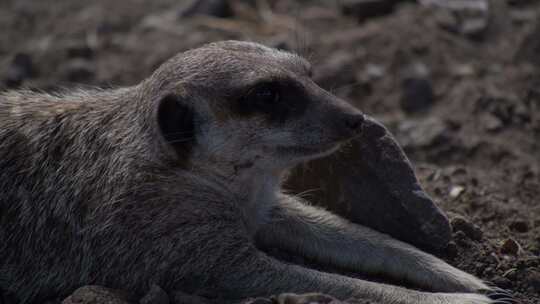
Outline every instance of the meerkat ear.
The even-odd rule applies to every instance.
[[[173,147],[177,154],[180,160],[187,160],[195,143],[195,134],[194,113],[192,109],[186,105],[182,97],[174,94],[170,94],[165,96],[160,100],[157,114],[159,127],[165,141]]]

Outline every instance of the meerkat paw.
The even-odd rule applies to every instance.
[[[444,294],[445,298],[442,303],[447,304],[520,304],[520,301],[516,300],[507,292],[490,293],[485,295],[479,294],[466,293]]]
[[[437,260],[434,264],[433,262],[426,272],[422,277],[427,287],[434,291],[441,292],[470,293],[478,293],[480,292],[484,294],[495,290],[489,284],[475,276],[453,267],[441,261]]]
[[[516,299],[515,299],[511,292],[507,290],[496,287],[491,287],[491,289],[483,291],[484,294],[495,302],[493,303],[502,304],[519,304],[522,302]]]
[[[486,282],[474,276],[464,272],[460,271],[449,276],[448,275],[448,280],[442,280],[441,285],[447,289],[443,291],[452,292],[460,292],[475,293],[480,292],[484,293],[488,293],[493,289]]]
[[[479,294],[471,294],[467,293],[461,294],[455,293],[457,294],[445,294],[444,298],[441,302],[441,304],[502,304],[504,303],[499,303],[492,299],[487,296]]]

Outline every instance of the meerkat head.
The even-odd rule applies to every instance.
[[[253,43],[233,41],[227,41],[207,45],[178,55],[161,66],[150,79],[159,83],[159,98],[156,117],[163,139],[181,161],[202,162],[209,166],[214,163],[229,164],[238,168],[256,167],[267,170],[279,170],[288,168],[304,161],[330,154],[346,141],[360,133],[364,117],[361,112],[323,89],[311,80],[311,65],[300,56]]]

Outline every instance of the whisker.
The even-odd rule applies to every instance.
[[[317,192],[322,190],[322,188],[315,188],[311,189],[308,189],[299,193],[295,194],[294,195],[294,196],[302,199],[307,198],[313,194]]]
[[[177,143],[188,142],[193,140],[193,137],[188,137],[190,138],[184,138],[180,139],[172,140],[167,141],[167,143]]]

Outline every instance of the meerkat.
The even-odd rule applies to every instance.
[[[61,296],[82,285],[97,284],[138,294],[154,283],[168,290],[180,290],[208,297],[230,300],[288,292],[323,292],[340,299],[356,297],[391,304],[469,304],[506,303],[511,299],[496,299],[488,294],[504,295],[477,278],[409,245],[305,203],[281,190],[281,183],[288,169],[300,163],[332,153],[349,140],[361,133],[366,118],[360,111],[326,91],[312,81],[310,64],[298,55],[248,42],[226,41],[206,45],[177,55],[163,64],[149,77],[133,87],[107,90],[91,90],[52,94],[23,91],[4,92],[0,96],[0,279],[0,289],[16,296],[21,303],[32,303],[51,297]],[[421,287],[425,292],[323,272],[277,260],[258,248],[272,247],[303,256],[318,263],[365,274],[377,274]]]

